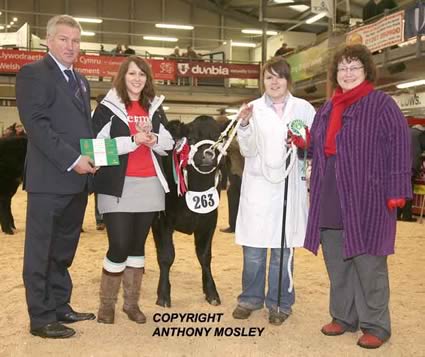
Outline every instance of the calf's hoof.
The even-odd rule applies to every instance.
[[[5,228],[7,229],[2,229],[2,231],[6,234],[10,235],[14,235],[14,233],[13,229],[9,228]]]
[[[159,298],[159,296],[156,302],[156,305],[163,307],[171,308],[169,307],[171,307],[171,300],[169,297],[168,299],[164,298]]]
[[[221,301],[219,297],[218,296],[214,297],[210,297],[206,296],[206,299],[208,303],[214,306],[218,306],[221,305]]]

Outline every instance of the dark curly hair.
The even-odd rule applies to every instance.
[[[146,82],[141,94],[139,101],[140,105],[146,110],[149,110],[150,102],[154,99],[155,95],[155,90],[152,72],[149,64],[143,59],[137,56],[130,56],[124,60],[120,66],[117,76],[114,80],[113,85],[116,90],[118,95],[121,99],[123,103],[127,106],[131,103],[127,90],[125,82],[125,76],[128,70],[129,66],[131,62],[135,63],[142,72],[146,74]]]
[[[374,63],[372,54],[366,46],[358,44],[346,46],[335,53],[329,69],[330,76],[330,80],[332,84],[333,88],[337,88],[339,85],[337,81],[337,72],[338,66],[344,59],[348,62],[355,60],[357,60],[361,62],[364,68],[366,79],[370,82],[374,83],[377,78],[377,71],[376,66]]]

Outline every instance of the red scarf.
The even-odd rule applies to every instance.
[[[356,87],[344,93],[340,87],[336,89],[331,100],[333,108],[331,112],[326,134],[325,147],[324,145],[325,155],[328,157],[336,154],[336,136],[342,127],[342,115],[347,108],[374,90],[374,86],[369,82],[365,80]]]

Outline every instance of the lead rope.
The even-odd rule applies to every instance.
[[[289,248],[290,253],[288,261],[287,269],[289,280],[288,292],[291,293],[293,290],[293,277],[291,267],[294,254],[294,248],[292,247]]]

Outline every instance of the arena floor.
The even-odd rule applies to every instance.
[[[25,192],[19,191],[12,202],[18,233],[12,237],[0,233],[0,305],[2,309],[0,316],[0,356],[225,356],[425,356],[425,330],[423,326],[425,311],[425,224],[399,222],[395,256],[389,257],[391,288],[391,305],[393,336],[390,341],[378,350],[368,351],[355,346],[360,333],[350,333],[337,337],[326,337],[320,333],[321,326],[329,321],[328,308],[328,281],[321,254],[317,257],[301,249],[296,251],[295,268],[295,285],[297,297],[293,315],[279,328],[268,324],[266,310],[256,312],[246,321],[235,321],[231,315],[241,284],[241,248],[235,244],[233,235],[217,232],[213,244],[213,273],[223,304],[218,307],[209,306],[202,295],[200,270],[194,251],[193,238],[180,234],[175,235],[176,259],[172,271],[172,309],[164,309],[155,305],[158,274],[155,250],[152,237],[148,238],[146,260],[146,273],[144,277],[141,303],[149,321],[143,326],[130,321],[121,310],[122,298],[118,301],[115,325],[105,325],[90,321],[72,325],[78,332],[73,338],[65,340],[45,340],[30,335],[22,279],[22,265],[26,196]],[[106,234],[95,230],[93,210],[93,197],[91,197],[77,254],[71,269],[74,283],[72,306],[78,311],[97,311],[101,266],[106,247]],[[153,317],[166,320],[173,313],[216,313],[214,322],[154,322]],[[221,200],[218,228],[227,226],[227,202],[225,194]],[[173,331],[186,336],[155,336]],[[189,336],[197,329],[202,332],[200,336]]]

